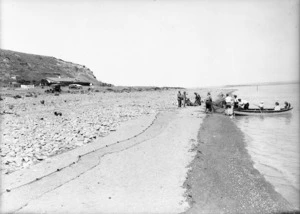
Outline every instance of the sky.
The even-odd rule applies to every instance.
[[[84,65],[93,71],[98,80],[116,85],[129,86],[169,86],[196,87],[219,86],[233,84],[245,84],[261,82],[292,81],[299,81],[299,14],[300,0],[181,0],[113,0],[109,1],[97,0],[0,0],[0,48],[21,52],[50,56]]]

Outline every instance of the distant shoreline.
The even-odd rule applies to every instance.
[[[268,83],[257,83],[245,84],[233,85],[229,85],[221,86],[226,88],[231,87],[240,87],[255,86],[261,86],[276,85],[284,85],[295,84],[299,84],[300,82],[272,82]]]

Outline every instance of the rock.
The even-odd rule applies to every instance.
[[[22,98],[20,95],[17,95],[13,96],[13,98],[17,99]]]
[[[7,154],[11,157],[15,157],[16,155],[17,154],[13,151],[12,151]]]
[[[32,97],[33,95],[30,93],[28,93],[24,96],[28,97]]]
[[[16,165],[18,166],[22,166],[23,162],[23,158],[19,157],[15,158]]]
[[[30,167],[33,163],[33,161],[29,161],[25,163],[23,163],[23,167],[26,168]]]
[[[15,153],[19,153],[21,150],[21,148],[20,147],[16,147],[14,150]]]
[[[75,145],[80,146],[84,145],[84,142],[83,141],[79,141],[75,143]]]
[[[35,156],[38,161],[42,161],[42,160],[46,159],[46,157],[41,155],[35,155]]]
[[[58,116],[62,116],[62,113],[60,112],[54,112],[54,115]]]

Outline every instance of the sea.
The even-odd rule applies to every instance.
[[[248,151],[254,163],[254,167],[262,173],[266,180],[272,184],[277,192],[298,209],[299,209],[299,160],[299,83],[293,84],[267,85],[259,85],[239,87],[235,87],[236,91],[234,92],[239,98],[247,100],[250,104],[250,108],[256,108],[259,103],[263,100],[265,108],[273,108],[278,101],[282,108],[285,101],[291,103],[293,110],[289,113],[284,115],[262,116],[235,116],[233,120],[244,134]]]

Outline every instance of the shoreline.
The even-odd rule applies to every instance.
[[[271,213],[296,212],[295,208],[285,199],[275,189],[253,165],[254,163],[247,151],[243,133],[229,118],[222,115],[213,114],[206,117],[201,125],[198,134],[198,143],[193,149],[196,153],[194,160],[189,165],[190,169],[186,180],[183,186],[187,189],[186,197],[191,207],[185,213],[189,214],[192,213]]]

